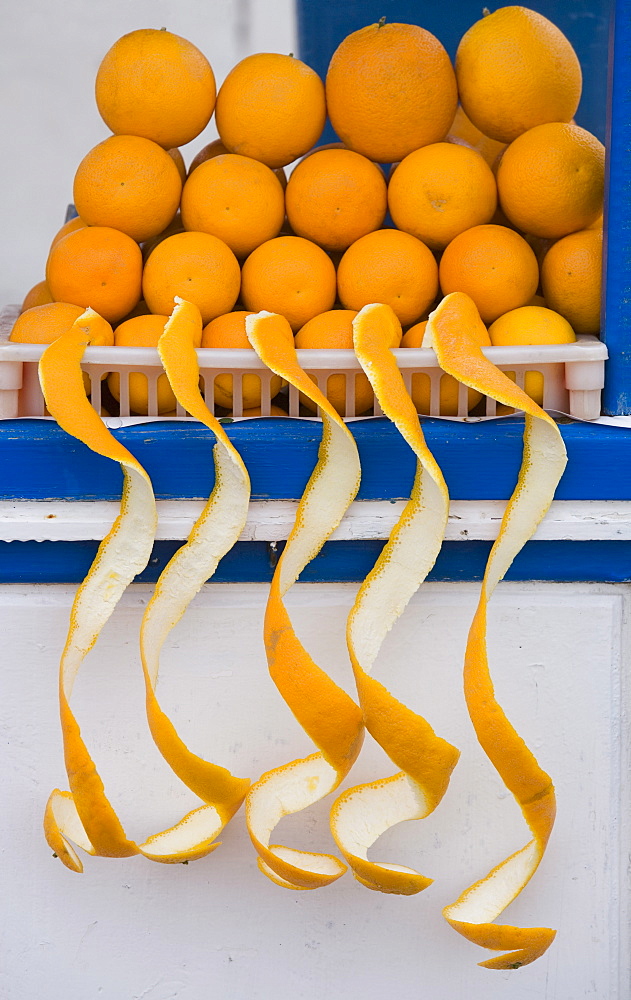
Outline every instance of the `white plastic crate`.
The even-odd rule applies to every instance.
[[[485,355],[505,372],[513,373],[517,384],[523,388],[527,373],[539,372],[543,379],[543,405],[545,409],[563,412],[577,419],[592,420],[600,417],[600,400],[607,349],[595,336],[580,336],[576,344],[516,347],[491,347],[484,350]],[[0,313],[0,418],[45,415],[45,406],[38,380],[37,365],[44,348],[40,345],[13,344],[7,340],[20,307],[8,306]],[[158,416],[156,383],[163,370],[156,349],[117,347],[86,348],[83,367],[90,377],[92,404],[100,412],[102,376],[113,371],[120,374],[120,417],[132,417],[129,407],[128,375],[139,371],[148,378],[148,417]],[[214,380],[218,374],[233,374],[233,417],[242,416],[242,375],[257,374],[261,379],[261,409],[263,415],[269,415],[271,373],[253,351],[229,349],[198,349],[203,394],[210,409],[214,411]],[[328,376],[342,374],[346,379],[346,417],[360,416],[355,411],[355,376],[362,368],[351,350],[299,350],[298,361],[325,393]],[[430,383],[429,416],[440,415],[440,381],[443,374],[437,363],[434,351],[408,348],[393,351],[409,390],[415,374],[426,374]],[[468,416],[468,389],[461,384],[458,395],[458,418]],[[298,391],[288,387],[289,416],[301,415]],[[481,409],[487,417],[496,415],[496,402],[488,397]],[[381,411],[375,399],[372,414],[380,415]],[[175,415],[186,416],[179,405]]]

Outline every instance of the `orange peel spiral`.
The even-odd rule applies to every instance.
[[[171,630],[183,616],[190,602],[215,571],[220,560],[235,544],[246,522],[250,493],[250,479],[243,461],[218,421],[207,408],[199,390],[199,368],[195,347],[201,343],[202,321],[198,306],[176,298],[176,306],[159,341],[158,351],[175,397],[187,412],[209,428],[217,438],[214,446],[215,486],[185,545],[178,549],[161,574],[143,617],[140,633],[141,658],[145,682],[147,718],[154,742],[173,771],[204,803],[171,828],[153,836],[137,847],[140,852],[152,860],[171,863],[203,857],[220,846],[216,838],[241,805],[250,782],[233,776],[227,769],[205,760],[190,751],[161,707],[156,695],[161,650]]]
[[[336,800],[331,811],[331,828],[335,839],[359,882],[371,889],[389,893],[412,895],[424,889],[433,881],[413,869],[398,865],[368,861],[367,851],[384,831],[404,820],[424,818],[434,810],[443,797],[460,752],[436,734],[428,722],[405,706],[369,673],[386,636],[434,564],[444,537],[450,503],[444,478],[424,440],[418,417],[390,348],[400,343],[401,326],[390,306],[375,304],[364,307],[353,321],[355,351],[385,415],[392,420],[418,459],[411,496],[375,565],[362,584],[348,619],[347,642],[366,728],[401,771],[393,776],[349,789]]]
[[[307,852],[269,843],[273,830],[283,816],[303,810],[334,790],[348,773],[359,752],[363,738],[362,714],[358,706],[313,660],[297,638],[283,599],[308,562],[315,557],[340,521],[358,491],[360,476],[359,459],[354,439],[335,410],[297,363],[291,328],[283,316],[264,312],[246,318],[246,331],[251,344],[268,367],[311,399],[321,409],[322,436],[317,463],[299,503],[295,523],[275,570],[265,613],[264,638],[270,674],[286,702],[319,751],[267,772],[250,788],[246,800],[246,819],[250,836],[258,854],[259,869],[277,884],[289,889],[313,889],[330,884],[343,874],[347,867],[334,855]]]
[[[146,565],[150,557],[157,524],[157,517],[152,485],[146,472],[126,448],[113,437],[87,399],[80,363],[87,346],[102,344],[103,319],[89,308],[75,322],[72,327],[45,350],[40,360],[39,375],[48,411],[67,433],[79,439],[95,452],[121,464],[124,478],[120,512],[109,533],[100,545],[89,572],[78,590],[71,610],[69,630],[60,663],[59,698],[65,761],[70,791],[54,790],[47,801],[44,819],[44,832],[49,845],[69,869],[81,873],[83,864],[72,844],[92,855],[126,858],[139,852],[136,844],[128,839],[113,807],[106,796],[103,783],[81,735],[80,728],[69,704],[75,679],[85,657],[93,646],[127,586]]]
[[[429,317],[424,345],[435,349],[441,369],[468,385],[508,406],[525,411],[524,452],[517,485],[507,505],[498,535],[487,563],[477,610],[470,629],[464,663],[464,690],[469,714],[480,744],[517,801],[533,839],[464,892],[443,911],[448,923],[467,939],[489,949],[505,953],[479,964],[491,969],[512,969],[531,963],[549,948],[556,931],[543,927],[525,929],[493,922],[522,890],[538,868],[556,818],[554,784],[509,721],[495,698],[488,662],[486,643],[486,616],[488,600],[520,550],[533,533],[549,507],[567,461],[564,443],[554,420],[484,357],[473,333],[482,322],[473,301],[462,292],[447,295]]]

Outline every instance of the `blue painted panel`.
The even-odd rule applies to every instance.
[[[332,54],[345,36],[350,32],[376,22],[384,15],[389,22],[417,23],[437,36],[453,58],[460,39],[467,29],[481,17],[483,4],[477,0],[453,0],[448,5],[422,0],[346,0],[342,3],[331,0],[298,0],[297,7],[299,46],[300,57],[324,77]],[[583,70],[583,96],[576,117],[578,124],[592,132],[604,142],[607,75],[608,32],[611,7],[610,0],[534,0],[526,5],[546,16],[562,30],[577,51]],[[334,134],[330,130],[324,141],[330,141]]]
[[[512,580],[631,582],[631,542],[542,542],[529,542],[516,559],[505,579]],[[79,583],[87,573],[97,549],[97,541],[78,542],[0,542],[0,583]],[[384,543],[379,541],[329,542],[299,578],[303,582],[360,582],[372,567]],[[434,581],[476,581],[482,578],[491,543],[480,541],[446,542],[428,579]],[[221,562],[212,582],[269,582],[272,574],[268,545],[263,542],[241,542]],[[148,568],[137,578],[137,582],[154,582],[180,544],[179,542],[156,542]]]
[[[91,452],[88,448],[64,433],[51,420],[0,421],[0,499],[119,499],[122,479],[118,465]],[[445,475],[453,499],[507,499],[514,487],[521,458],[523,422],[511,419],[470,424],[428,419],[422,423],[429,446]],[[322,426],[318,422],[274,418],[228,424],[228,434],[244,458],[252,479],[253,499],[299,499],[316,461]],[[118,429],[115,434],[148,470],[159,499],[207,498],[213,483],[212,434],[199,423],[177,424],[167,421]],[[631,429],[568,422],[560,426],[569,454],[568,466],[557,492],[558,499],[631,499]],[[363,471],[359,500],[398,499],[409,496],[414,470],[414,456],[392,424],[384,417],[350,423],[358,445]]]
[[[604,412],[611,414],[631,414],[631,115],[631,0],[617,0],[612,45],[613,53],[607,135],[607,170],[606,223],[607,233],[604,268],[605,277],[603,337],[609,349],[610,358],[605,367],[606,379],[603,400]]]

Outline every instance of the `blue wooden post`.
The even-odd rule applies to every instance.
[[[611,35],[607,137],[608,157],[607,161],[606,230],[604,274],[604,313],[603,336],[609,350],[610,358],[606,365],[606,379],[603,400],[604,412],[613,415],[631,414],[631,0],[616,0]]]

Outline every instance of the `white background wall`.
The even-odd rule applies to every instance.
[[[496,691],[509,716],[556,783],[558,819],[540,870],[503,919],[521,926],[557,927],[557,940],[539,961],[515,972],[491,972],[475,965],[490,955],[453,933],[441,916],[441,908],[529,838],[520,811],[475,741],[461,695],[461,660],[478,588],[470,584],[424,585],[388,638],[373,673],[463,752],[446,796],[431,818],[395,827],[372,850],[372,858],[412,865],[436,881],[416,897],[387,896],[367,890],[347,875],[326,889],[296,893],[279,888],[259,873],[240,811],[222,835],[223,846],[207,858],[184,867],[154,864],[140,857],[122,860],[84,857],[85,873],[73,874],[52,858],[40,826],[49,790],[66,787],[56,706],[57,667],[74,587],[0,587],[0,633],[3,637],[2,768],[3,807],[0,811],[0,997],[10,1000],[376,1000],[629,1000],[628,954],[629,744],[625,727],[630,641],[631,586],[535,584],[502,584],[491,602],[490,653]],[[262,585],[207,585],[164,647],[159,694],[191,749],[250,778],[313,750],[268,677],[260,635],[267,588]],[[131,837],[142,838],[178,819],[196,803],[159,757],[147,733],[138,650],[138,626],[150,588],[138,585],[127,593],[78,677],[72,703],[111,800]],[[289,592],[288,607],[306,647],[342,686],[353,689],[343,635],[345,619],[355,592],[354,585],[298,585]],[[327,825],[329,801],[280,825],[277,839],[299,848],[335,851]],[[369,738],[351,775],[352,783],[392,774],[392,766]]]
[[[137,28],[163,26],[195,43],[210,60],[219,86],[230,68],[246,55],[258,51],[296,51],[293,0],[133,0],[24,0],[0,4],[0,135],[2,139],[0,198],[0,305],[22,301],[27,290],[43,276],[50,241],[64,221],[66,206],[72,200],[73,176],[81,159],[94,145],[111,134],[99,117],[94,98],[94,80],[101,58],[119,36]],[[182,151],[187,165],[200,148],[216,136],[213,120],[207,130]]]

